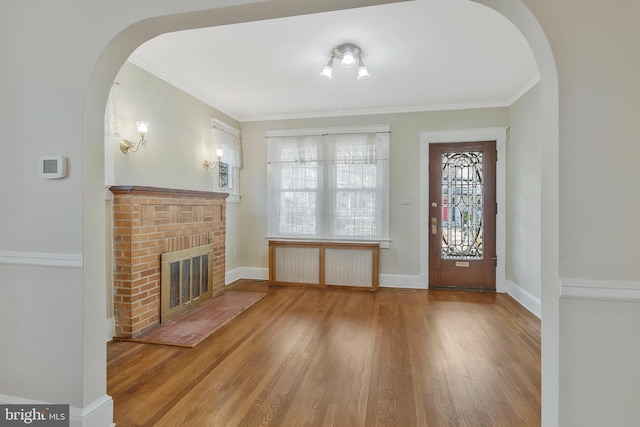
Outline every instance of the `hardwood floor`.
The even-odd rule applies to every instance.
[[[193,349],[115,341],[108,345],[108,392],[114,399],[114,418],[119,427],[142,426],[466,426],[540,426],[540,321],[505,294],[438,290],[401,290],[383,289],[373,292],[287,287],[269,287],[264,283],[245,281],[233,285],[234,290],[269,292],[265,298]]]

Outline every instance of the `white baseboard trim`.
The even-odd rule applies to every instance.
[[[389,275],[381,274],[379,278],[380,287],[391,288],[424,289],[428,289],[419,275]],[[268,280],[268,268],[240,267],[225,273],[225,285],[232,283],[239,279]]]
[[[519,303],[537,317],[541,319],[541,299],[535,296],[529,292],[519,286],[510,280],[506,280],[507,293]]]
[[[116,318],[112,317],[106,320],[106,342],[108,342],[112,340],[112,339],[115,335],[115,319]]]
[[[403,275],[383,274],[379,274],[379,286],[383,288],[415,289],[428,289],[426,281],[422,279],[420,275]]]
[[[560,279],[560,298],[567,298],[590,299],[613,301],[640,301],[640,282],[634,281],[589,280],[585,279]]]
[[[25,252],[0,251],[0,264],[33,266],[46,267],[75,268],[82,268],[83,264],[81,254],[53,254],[47,253]]]
[[[228,285],[240,279],[263,280],[268,280],[269,276],[268,272],[268,268],[244,267],[240,267],[233,270],[229,271],[225,273],[225,285]]]
[[[116,425],[113,422],[113,401],[110,395],[105,395],[83,408],[70,408],[70,427],[112,427]]]
[[[110,395],[105,395],[83,408],[78,408],[71,406],[69,411],[70,413],[70,427],[114,427],[113,418],[113,401]],[[0,403],[8,404],[29,405],[44,405],[51,404],[51,402],[45,402],[12,396],[4,395],[0,395]]]
[[[507,292],[517,301],[535,315],[540,318],[541,314],[541,304],[540,300],[514,283],[503,278],[497,278],[497,292]],[[379,279],[379,287],[384,288],[413,289],[428,289],[426,276],[414,275],[380,274]],[[241,279],[268,280],[268,268],[240,267],[225,273],[225,286]]]

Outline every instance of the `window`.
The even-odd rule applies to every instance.
[[[240,131],[216,119],[212,119],[212,128],[213,152],[218,148],[223,148],[223,155],[220,161],[225,164],[221,166],[223,171],[226,166],[226,182],[222,182],[219,178],[219,169],[214,175],[214,184],[218,191],[229,192],[229,197],[226,202],[238,202],[240,197],[239,188],[239,171],[241,167],[241,160],[242,156],[241,149]]]
[[[388,240],[388,162],[390,125],[349,128],[281,130],[267,132],[268,156],[268,232],[271,237],[347,240]]]

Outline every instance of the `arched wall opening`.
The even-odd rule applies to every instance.
[[[111,84],[122,65],[136,48],[149,39],[167,32],[309,13],[368,4],[372,2],[354,1],[340,6],[324,5],[295,6],[284,1],[286,7],[276,8],[264,3],[204,11],[196,13],[177,14],[146,19],[133,24],[116,35],[105,48],[96,63],[86,90],[83,121],[83,255],[84,261],[83,278],[84,284],[84,376],[83,393],[85,406],[105,395],[106,352],[103,344],[106,299],[104,281],[106,276],[104,198],[104,167],[103,126],[104,110]],[[538,64],[542,97],[542,122],[544,126],[541,135],[541,178],[542,198],[541,203],[542,255],[542,343],[543,425],[557,425],[559,408],[559,354],[558,235],[559,211],[558,190],[559,186],[558,163],[558,88],[556,66],[547,38],[533,15],[520,0],[471,0],[492,8],[514,23],[529,43]]]

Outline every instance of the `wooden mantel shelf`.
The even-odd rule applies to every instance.
[[[117,186],[112,186],[109,188],[111,192],[115,194],[138,193],[142,193],[146,194],[148,193],[172,195],[190,196],[214,198],[222,198],[226,199],[230,194],[226,193],[194,190],[176,189],[144,186],[126,185],[121,185]]]

